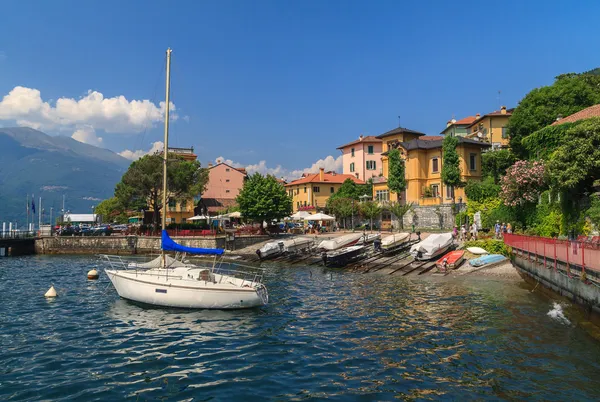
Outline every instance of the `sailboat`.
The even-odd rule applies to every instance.
[[[262,281],[262,272],[261,268],[247,267],[254,271],[238,271],[224,264],[216,265],[217,257],[222,256],[225,251],[221,249],[199,248],[187,247],[177,243],[170,238],[166,230],[167,180],[167,170],[169,119],[170,75],[171,49],[166,50],[166,101],[163,160],[162,218],[161,251],[160,257],[144,266],[143,264],[130,264],[118,256],[102,255],[103,260],[111,267],[104,270],[121,298],[151,305],[167,307],[209,309],[230,309],[249,308],[266,305],[268,301],[268,292]],[[166,251],[215,257],[212,267],[202,267],[180,261],[166,255]]]

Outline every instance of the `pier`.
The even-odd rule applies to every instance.
[[[12,231],[4,232],[0,232],[0,257],[17,256],[35,254],[35,238],[31,232],[22,232]]]

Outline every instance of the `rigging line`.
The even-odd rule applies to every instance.
[[[145,138],[149,128],[152,126],[152,122],[149,122],[149,117],[150,109],[148,109],[145,116],[144,121],[145,121],[144,126],[143,132],[138,137],[137,145],[133,150],[144,149],[144,144]],[[164,74],[166,67],[166,55],[165,55],[158,74],[155,80],[154,90],[150,102],[154,105],[157,99],[157,94],[161,78]],[[160,104],[160,100],[158,103]]]

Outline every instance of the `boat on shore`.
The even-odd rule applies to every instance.
[[[328,240],[324,240],[319,243],[318,248],[324,251],[332,251],[351,246],[357,244],[362,237],[363,237],[363,233],[352,233],[344,235]]]
[[[324,252],[322,255],[322,259],[325,266],[343,266],[363,256],[366,250],[366,245],[354,245],[337,250],[329,252]]]
[[[370,244],[381,238],[381,233],[376,233],[374,234],[365,234],[361,237],[357,243],[357,245],[364,244]]]
[[[489,254],[486,250],[480,247],[469,247],[465,249],[471,253],[477,255],[482,255]]]
[[[439,272],[446,273],[450,270],[455,269],[463,262],[464,258],[465,250],[455,250],[447,253],[438,260],[437,259],[436,266]]]
[[[440,234],[432,234],[422,241],[412,246],[409,253],[417,260],[430,260],[441,255],[451,247],[453,243],[453,238],[452,233],[444,233]]]
[[[410,233],[397,233],[390,235],[386,236],[381,239],[381,248],[383,252],[387,252],[403,246],[410,240]]]
[[[288,253],[294,253],[309,249],[310,249],[313,244],[313,239],[301,237],[287,240],[280,240],[269,242],[259,249],[256,252],[260,259],[264,259],[273,258],[280,255]]]
[[[493,265],[507,260],[507,258],[500,254],[489,254],[484,256],[469,260],[469,264],[473,267],[484,267]]]

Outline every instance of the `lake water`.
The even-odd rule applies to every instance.
[[[153,309],[136,305],[119,298],[103,273],[99,281],[86,281],[86,273],[95,262],[93,257],[36,256],[0,259],[0,400],[257,400],[264,399],[295,400],[305,399],[364,400],[425,399],[465,400],[498,399],[592,400],[600,399],[600,343],[583,331],[574,317],[563,317],[553,301],[514,282],[485,279],[433,281],[356,274],[313,267],[269,267],[265,282],[270,290],[271,304],[261,309],[233,311],[196,311]],[[56,300],[47,300],[42,296],[53,282],[60,295]]]

